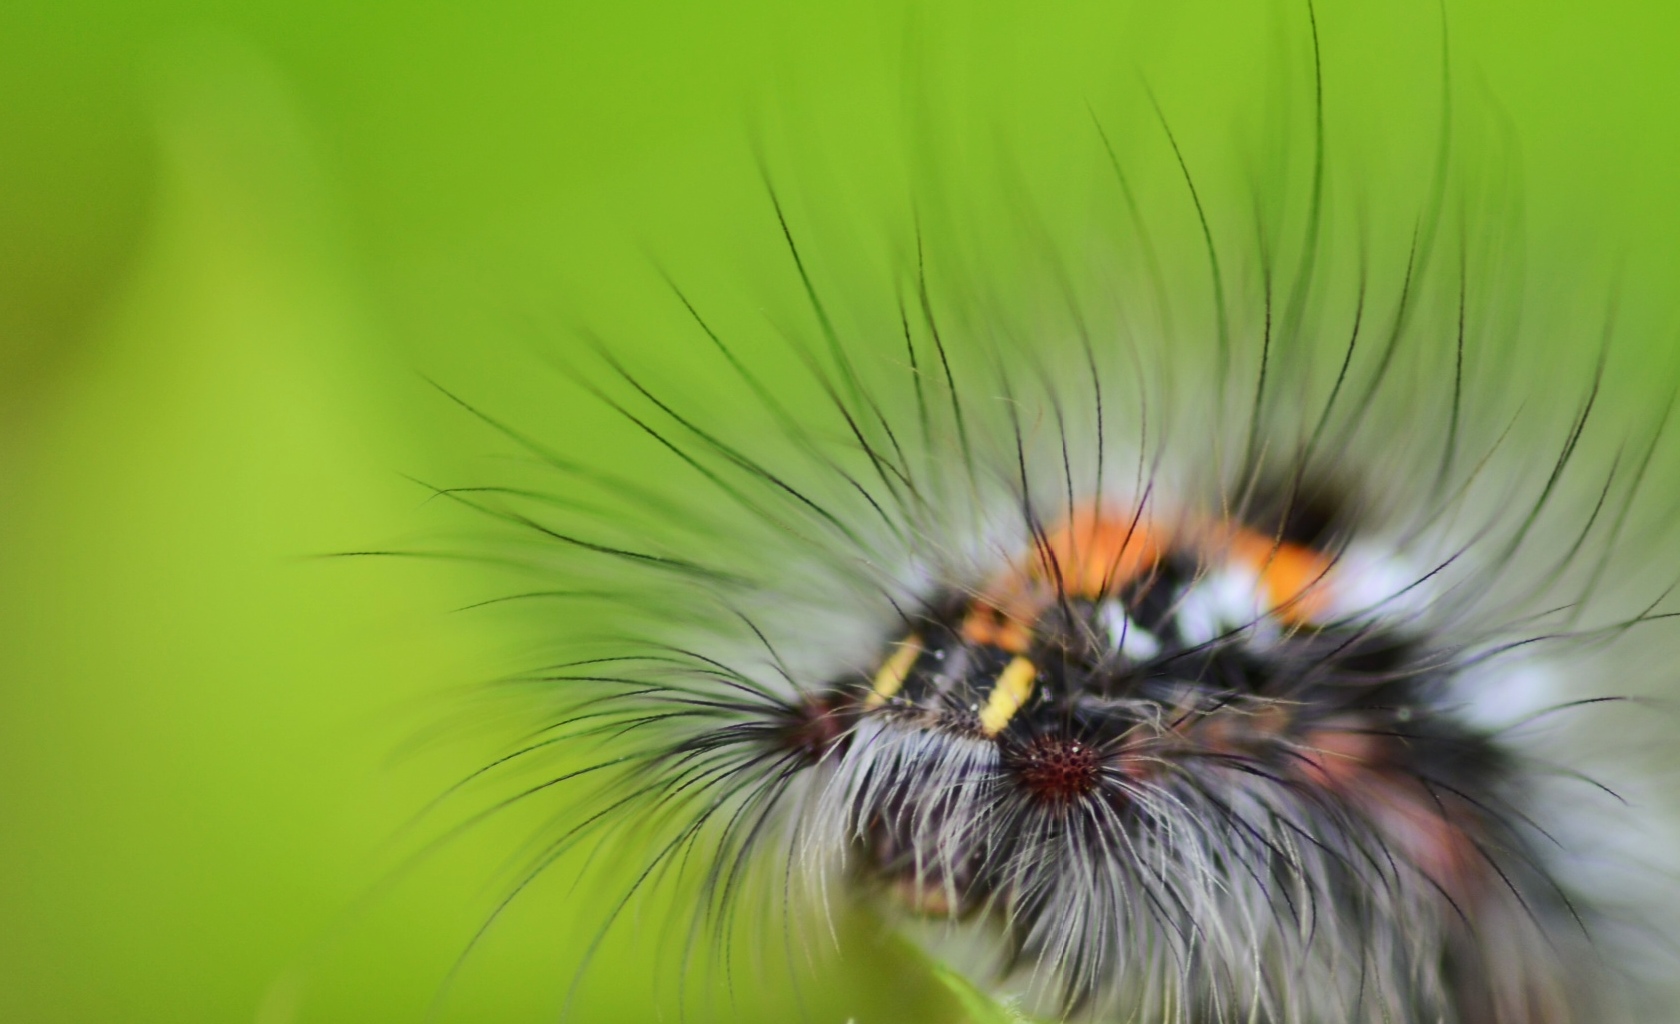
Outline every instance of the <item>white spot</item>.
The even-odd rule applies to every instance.
[[[1245,627],[1264,629],[1269,625],[1274,632],[1276,625],[1263,615],[1259,576],[1244,566],[1231,565],[1213,570],[1191,585],[1180,597],[1176,618],[1179,631],[1189,645],[1200,645]]]
[[[1422,611],[1429,602],[1429,581],[1420,582],[1425,574],[1405,561],[1370,544],[1355,543],[1338,556],[1327,583],[1332,581],[1336,616],[1358,618],[1380,615],[1385,618],[1409,617]]]
[[[1479,727],[1495,730],[1506,729],[1560,705],[1577,693],[1570,693],[1559,665],[1537,658],[1528,658],[1463,674],[1454,680],[1453,689],[1461,704],[1456,710],[1460,717]]]
[[[1121,653],[1133,661],[1147,661],[1160,653],[1161,644],[1158,638],[1131,619],[1118,600],[1110,599],[1099,604],[1098,612],[1109,635],[1111,650]]]

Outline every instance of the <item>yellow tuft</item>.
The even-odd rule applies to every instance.
[[[981,730],[988,736],[995,736],[1006,726],[1032,693],[1037,671],[1036,666],[1025,657],[1016,657],[1006,666],[989,695],[985,706],[980,713]]]
[[[866,702],[867,707],[880,707],[901,689],[922,649],[920,638],[912,634],[906,638],[880,668],[873,680],[872,691]]]

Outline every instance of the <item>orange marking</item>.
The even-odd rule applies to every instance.
[[[1063,595],[1092,601],[1114,593],[1159,563],[1166,540],[1160,530],[1150,528],[1133,513],[1107,511],[1095,504],[1079,509],[1045,536],[1043,544],[1035,543],[1025,566],[1015,565],[993,580],[973,603],[962,625],[963,636],[971,643],[996,647],[1015,654],[1023,654],[1031,645],[1033,624]]]
[[[1113,515],[1095,505],[1074,512],[1067,522],[1048,534],[1045,549],[1036,549],[1032,574],[1037,579],[1047,581],[1054,570],[1063,593],[1073,597],[1094,599],[1111,594],[1157,564],[1162,556],[1162,539],[1135,514]]]
[[[1290,625],[1301,625],[1322,619],[1330,609],[1330,593],[1325,581],[1333,560],[1323,553],[1301,545],[1286,543],[1247,529],[1235,528],[1228,539],[1229,548],[1236,559],[1257,571],[1271,606],[1267,611]]]
[[[1384,756],[1384,738],[1374,734],[1370,725],[1358,720],[1347,720],[1330,723],[1307,732],[1302,738],[1298,752],[1302,771],[1312,783],[1357,800],[1372,773],[1372,766],[1381,764]]]
[[[1227,756],[1242,756],[1266,744],[1274,742],[1284,735],[1292,723],[1292,716],[1284,704],[1270,703],[1251,708],[1232,706],[1204,715],[1181,715],[1184,721],[1177,731],[1187,734],[1193,742],[1211,753]],[[1315,764],[1312,755],[1307,755],[1308,764]]]
[[[996,647],[1014,654],[1023,654],[1030,645],[1032,636],[1030,624],[1021,621],[988,604],[977,602],[970,610],[962,625],[962,632],[965,639],[974,644]],[[1041,607],[1035,606],[1033,618]]]
[[[1472,905],[1487,871],[1471,835],[1475,814],[1459,797],[1439,793],[1394,769],[1391,739],[1373,734],[1373,725],[1352,718],[1317,727],[1302,737],[1298,753],[1302,761],[1300,773],[1364,813],[1403,853],[1407,861],[1464,906]]]

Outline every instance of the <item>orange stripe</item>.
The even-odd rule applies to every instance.
[[[1134,514],[1114,514],[1094,505],[1076,511],[1066,522],[1048,535],[1046,549],[1037,551],[1033,575],[1048,582],[1054,570],[1063,592],[1072,597],[1095,599],[1111,594],[1157,564],[1162,556],[1163,538]]]
[[[1321,621],[1330,610],[1330,592],[1325,580],[1333,561],[1328,555],[1306,546],[1281,542],[1257,532],[1238,527],[1230,534],[1229,547],[1235,559],[1255,570],[1271,604],[1267,611],[1291,626]]]
[[[1081,508],[1047,534],[1042,545],[1035,543],[1024,568],[1017,565],[995,578],[972,604],[962,626],[964,638],[972,643],[996,647],[1017,655],[1027,652],[1032,640],[1032,627],[1061,594],[1091,601],[1114,593],[1158,564],[1166,541],[1162,531],[1150,528],[1131,512],[1110,512],[1095,503]]]

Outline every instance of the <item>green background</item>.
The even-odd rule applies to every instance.
[[[0,4],[0,1021],[411,1021],[423,1019],[450,962],[485,911],[518,826],[485,829],[358,905],[390,873],[398,828],[475,756],[472,739],[414,740],[463,707],[457,692],[516,664],[527,638],[506,620],[451,611],[494,590],[467,565],[312,559],[314,553],[409,544],[435,528],[407,474],[451,481],[473,470],[489,439],[424,384],[423,374],[539,420],[558,443],[612,452],[620,434],[598,410],[549,399],[544,376],[526,373],[529,325],[583,311],[612,327],[651,294],[645,251],[724,287],[774,256],[752,145],[844,180],[842,209],[883,210],[924,93],[952,138],[986,138],[994,121],[1036,123],[1035,164],[1084,151],[1084,103],[1147,78],[1194,150],[1227,128],[1225,113],[1265,88],[1279,52],[1299,53],[1300,7],[1235,3],[831,4],[86,3]],[[1680,13],[1660,3],[1538,4],[1449,2],[1455,73],[1519,168],[1532,258],[1602,268],[1616,262],[1659,323],[1680,256]],[[1331,96],[1354,148],[1426,151],[1437,28],[1428,4],[1324,2],[1321,12]],[[588,912],[558,890],[507,922],[442,1005],[444,1020],[552,1020],[590,928]],[[888,949],[836,968],[806,996],[813,1020],[910,1021],[957,1014]],[[638,1021],[672,1000],[669,970],[624,939],[604,948],[575,1009],[577,1020]],[[736,984],[768,991],[763,1019],[790,1019],[787,994],[748,968]],[[621,344],[657,353],[659,332],[626,332]]]

